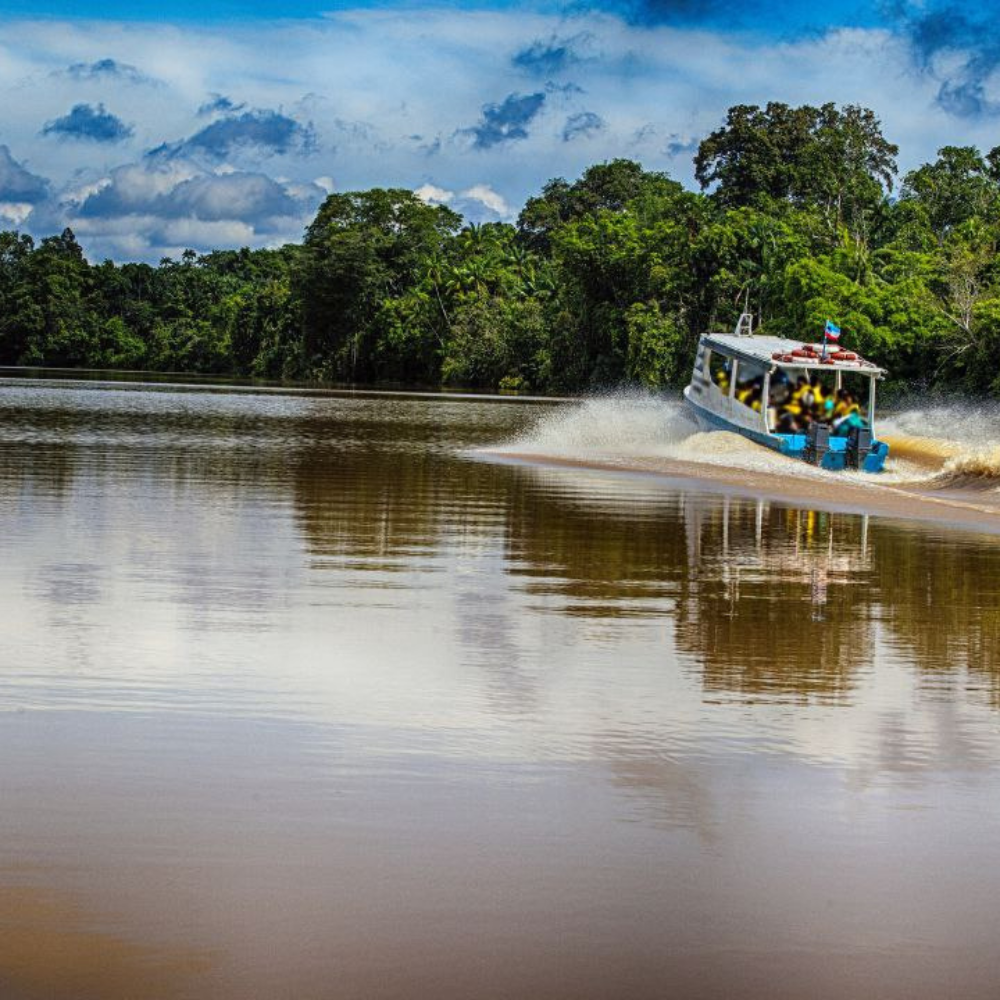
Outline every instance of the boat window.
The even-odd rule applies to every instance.
[[[709,359],[709,369],[711,380],[724,394],[728,396],[732,369],[732,360],[726,356],[716,351],[711,351]]]

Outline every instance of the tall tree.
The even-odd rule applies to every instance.
[[[898,147],[884,139],[879,121],[872,111],[851,104],[839,110],[831,102],[818,108],[806,105],[796,108],[774,101],[763,109],[754,105],[739,105],[729,109],[725,125],[702,140],[695,158],[696,177],[704,190],[714,185],[713,198],[726,207],[754,205],[773,208],[782,203],[821,210],[833,227],[846,223],[855,235],[864,235],[870,215],[878,209],[886,193],[892,190]]]
[[[647,171],[636,161],[620,158],[589,167],[579,179],[571,184],[561,177],[550,180],[544,187],[541,196],[528,199],[518,218],[518,231],[525,243],[539,250],[548,250],[554,230],[565,223],[591,215],[603,210],[620,212],[630,203],[642,197],[673,196],[682,190],[681,185],[663,173]]]
[[[294,285],[303,307],[303,346],[308,363],[328,376],[355,380],[369,377],[369,355],[376,317],[384,300],[399,296],[416,282],[422,260],[439,252],[446,238],[460,227],[461,218],[447,207],[427,205],[410,191],[399,189],[374,189],[367,191],[329,195],[307,231],[303,252],[294,273]]]

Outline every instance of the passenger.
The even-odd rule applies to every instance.
[[[792,393],[792,388],[787,375],[780,368],[775,374],[770,383],[770,405],[774,407],[783,407],[790,400]]]
[[[725,366],[717,371],[714,377],[715,383],[723,394],[728,395],[730,382],[728,366]]]
[[[861,416],[860,407],[858,403],[850,392],[846,390],[841,390],[835,411],[833,423],[833,432],[836,437],[848,437],[853,428],[859,428],[863,429],[868,427],[867,420]]]
[[[839,418],[847,415],[852,412],[860,413],[860,407],[851,392],[844,388],[837,390],[834,411],[834,417]]]
[[[840,418],[834,422],[834,426],[833,435],[839,437],[846,437],[850,436],[851,430],[855,428],[864,429],[868,427],[867,421],[857,412],[853,412]]]
[[[814,388],[808,376],[804,375],[800,375],[797,380],[795,389],[792,394],[792,401],[801,407],[803,413],[812,409],[814,404],[815,394]]]
[[[751,408],[754,400],[758,401],[757,409],[760,409],[759,402],[762,391],[763,379],[762,375],[749,380],[739,383],[736,394],[738,401]]]
[[[835,437],[850,437],[851,431],[856,427],[863,429],[868,426],[868,422],[861,414],[861,408],[853,401],[847,406],[843,407],[843,411],[839,417],[835,417],[833,423],[833,432]]]
[[[829,422],[833,415],[835,404],[834,394],[824,392],[822,385],[817,382],[815,402],[818,419],[824,422]]]

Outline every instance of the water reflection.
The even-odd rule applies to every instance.
[[[81,628],[114,593],[102,545],[119,553],[118,574],[147,591],[154,565],[156,591],[186,607],[192,629],[268,629],[280,614],[280,595],[307,579],[343,590],[428,588],[450,594],[456,627],[470,658],[513,673],[511,683],[532,688],[519,655],[519,618],[525,609],[591,622],[595,641],[634,620],[668,623],[674,646],[697,670],[706,697],[843,700],[871,664],[881,637],[930,679],[957,677],[1000,707],[1000,549],[997,538],[683,490],[581,470],[527,469],[468,459],[468,447],[506,437],[534,418],[530,408],[464,401],[398,400],[59,389],[28,386],[1,401],[5,460],[0,467],[0,509],[51,558],[38,560],[28,585],[57,629]],[[288,505],[294,510],[296,539],[281,514]],[[62,504],[72,515],[53,523],[53,504]]]
[[[842,697],[852,689],[854,672],[872,657],[871,595],[867,585],[872,555],[866,543],[867,524],[862,518],[778,508],[726,499],[707,509],[703,503],[692,508],[687,517],[689,572],[684,575],[677,610],[678,646],[698,658],[707,692],[833,698]]]
[[[527,593],[553,598],[544,607],[566,614],[611,619],[653,615],[671,620],[678,649],[690,655],[702,673],[705,692],[751,698],[756,695],[838,700],[852,691],[855,673],[871,667],[881,630],[887,628],[889,642],[927,673],[967,674],[970,686],[987,690],[995,705],[1000,663],[1000,537],[942,530],[930,526],[872,520],[869,516],[798,509],[767,501],[616,483],[613,477],[577,476],[565,471],[521,469],[521,488],[512,491],[508,524],[511,575],[524,580]]]
[[[984,938],[1000,887],[1000,815],[983,808],[997,794],[999,539],[709,492],[695,485],[584,469],[497,465],[473,453],[535,419],[531,408],[475,401],[55,389],[42,386],[0,397],[0,595],[9,628],[0,631],[0,865],[31,865],[31,878],[0,877],[0,988],[23,1000],[55,996],[73,978],[106,1000],[139,995],[326,998],[334,981],[345,998],[474,997],[849,996],[861,982],[880,996],[990,995],[998,971],[992,941]],[[54,955],[50,976],[39,958],[21,969],[15,951]],[[110,978],[89,980],[99,954]]]

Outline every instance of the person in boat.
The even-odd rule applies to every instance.
[[[811,410],[813,406],[815,397],[815,391],[812,383],[809,377],[805,373],[797,378],[795,387],[791,395],[791,404],[799,407],[801,413]]]
[[[770,395],[769,406],[775,409],[779,409],[784,407],[790,399],[792,390],[791,384],[787,375],[784,371],[779,369],[772,377],[770,384]]]
[[[794,387],[785,375],[784,400],[777,412],[776,429],[781,433],[800,433],[808,429],[809,425],[817,415],[815,406],[816,398],[816,388],[806,374],[798,376]]]
[[[728,395],[730,382],[728,363],[715,373],[714,380],[718,388],[724,395]]]
[[[849,390],[841,388],[836,395],[836,400],[833,411],[833,435],[847,437],[853,428],[867,428],[867,421],[861,416],[860,405]]]
[[[813,419],[822,421],[828,408],[832,410],[832,399],[828,401],[819,380],[813,381],[809,375],[803,377],[804,384],[801,391],[801,401],[804,408],[812,415]]]
[[[761,408],[761,402],[763,382],[763,376],[761,375],[752,379],[739,383],[737,389],[736,396],[739,402],[759,412]]]

